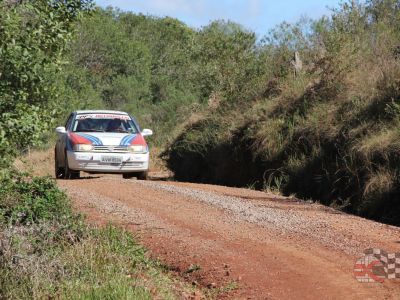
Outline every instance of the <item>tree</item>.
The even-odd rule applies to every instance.
[[[41,134],[50,124],[56,113],[55,109],[58,96],[57,88],[54,78],[65,63],[64,54],[67,46],[72,36],[74,22],[80,17],[82,13],[90,8],[93,3],[89,0],[41,0],[35,1],[3,1],[0,5],[0,66],[0,168],[9,165],[11,161],[11,157],[28,146],[36,143],[40,140]]]
[[[256,37],[254,33],[246,30],[241,25],[228,21],[215,21],[203,28],[199,33],[196,52],[197,56],[195,59],[199,61],[201,67],[198,70],[199,81],[203,86],[203,93],[209,95],[213,92],[221,92],[225,94],[227,98],[237,98],[243,89],[244,83],[249,82],[252,77],[257,75],[257,61],[255,55]]]

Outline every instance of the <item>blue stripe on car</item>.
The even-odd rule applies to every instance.
[[[131,134],[133,135],[128,135],[123,138],[120,143],[121,146],[128,146],[130,145],[132,140],[136,137],[136,134]]]
[[[120,145],[124,145],[125,140],[130,136],[128,135],[127,135],[123,137],[120,143]]]

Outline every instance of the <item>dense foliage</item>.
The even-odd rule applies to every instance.
[[[90,7],[90,2],[81,0],[59,1],[41,0],[37,1],[0,1],[0,134],[0,168],[10,163],[10,155],[15,155],[18,150],[24,150],[28,146],[37,143],[41,138],[41,134],[46,130],[56,114],[59,92],[55,83],[55,78],[64,63],[64,53],[71,38],[73,24],[84,10]]]
[[[92,15],[84,19],[78,27],[78,32],[70,51],[69,59],[72,63],[64,74],[63,80],[66,99],[64,108],[66,112],[76,108],[91,108],[98,107],[127,110],[138,118],[142,126],[151,127],[157,134],[150,141],[160,147],[171,141],[173,136],[172,132],[181,129],[180,125],[193,113],[197,112],[207,105],[210,97],[219,100],[221,89],[230,94],[240,93],[245,85],[249,86],[247,73],[255,77],[258,73],[258,67],[252,59],[256,39],[254,34],[231,22],[216,21],[200,30],[195,30],[172,18],[160,18],[135,14],[114,9],[97,9]]]

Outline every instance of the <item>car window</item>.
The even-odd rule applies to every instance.
[[[73,112],[68,118],[65,125],[65,128],[68,130],[71,125],[73,118]]]
[[[129,116],[125,115],[89,114],[83,114],[81,115],[77,115],[74,121],[72,131],[77,132],[103,132],[126,133],[137,133],[138,131],[135,124]]]
[[[134,117],[130,115],[130,117],[132,120],[135,126],[139,133],[140,132],[142,131],[140,127],[140,126],[137,121]]]

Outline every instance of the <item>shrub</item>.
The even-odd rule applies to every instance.
[[[63,192],[59,190],[54,180],[49,177],[28,177],[22,174],[16,174],[12,176],[7,176],[0,179],[0,213],[0,219],[3,223],[13,225],[24,225],[36,223],[43,221],[49,221],[65,219],[73,217],[69,200]]]

